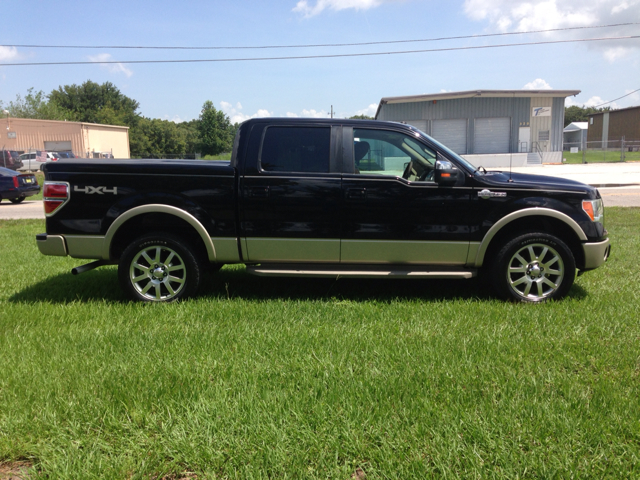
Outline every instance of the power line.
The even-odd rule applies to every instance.
[[[96,46],[78,45],[47,45],[9,44],[0,46],[5,47],[30,48],[87,49],[144,49],[167,50],[222,50],[251,49],[274,49],[297,48],[334,47],[360,46],[407,43],[428,42],[450,40],[469,39],[504,36],[555,32],[627,26],[634,25],[640,25],[640,22],[624,23],[592,26],[570,27],[552,29],[486,34],[431,38],[425,39],[418,39],[349,43],[319,44],[283,45],[251,46],[202,46],[196,47],[174,46],[108,46],[100,45]]]
[[[289,60],[353,57],[374,56],[440,52],[483,49],[555,44],[599,41],[622,40],[639,39],[640,35],[632,36],[608,37],[583,39],[530,42],[521,43],[475,46],[441,48],[437,49],[411,50],[403,51],[359,53],[295,56],[275,57],[234,58],[222,59],[196,59],[174,60],[147,60],[89,61],[45,62],[9,63],[1,63],[0,66],[38,66],[104,64],[149,64],[172,63],[206,63],[229,62],[260,61]]]
[[[597,108],[604,105],[611,103],[615,101],[626,97],[632,95],[632,94],[637,92],[640,91],[640,89],[637,89],[627,94],[617,98],[610,101],[605,102],[600,104],[593,107],[591,108]]]

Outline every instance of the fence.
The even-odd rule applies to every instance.
[[[563,159],[568,163],[594,163],[613,162],[640,161],[640,140],[629,141],[624,139],[601,141],[566,143],[563,144]]]

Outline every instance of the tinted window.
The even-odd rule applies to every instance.
[[[329,173],[331,128],[327,127],[269,127],[266,131],[262,147],[261,158],[262,169],[266,171],[288,172]]]

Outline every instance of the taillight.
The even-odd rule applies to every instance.
[[[18,188],[19,187],[18,178],[19,177],[15,176],[13,178],[13,183],[15,188]]]
[[[68,201],[70,189],[69,184],[65,182],[53,182],[45,181],[43,191],[44,202],[43,202],[45,214],[48,215],[52,215],[64,205]]]

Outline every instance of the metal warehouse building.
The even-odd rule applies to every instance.
[[[618,142],[623,139],[628,142],[635,142],[640,141],[640,106],[635,106],[607,112],[597,113],[589,115],[589,121],[587,142],[598,142],[590,145],[590,148],[610,148],[609,142]]]
[[[14,118],[8,117],[2,119],[0,131],[0,145],[3,149],[27,152],[36,150],[57,151],[71,151],[77,156],[87,158],[99,158],[103,157],[120,158],[130,158],[128,127],[76,122]]]
[[[524,166],[545,163],[560,163],[562,159],[564,112],[565,97],[579,94],[581,90],[475,90],[469,91],[381,98],[375,118],[379,120],[398,121],[413,125],[441,142],[474,164],[489,167]]]

